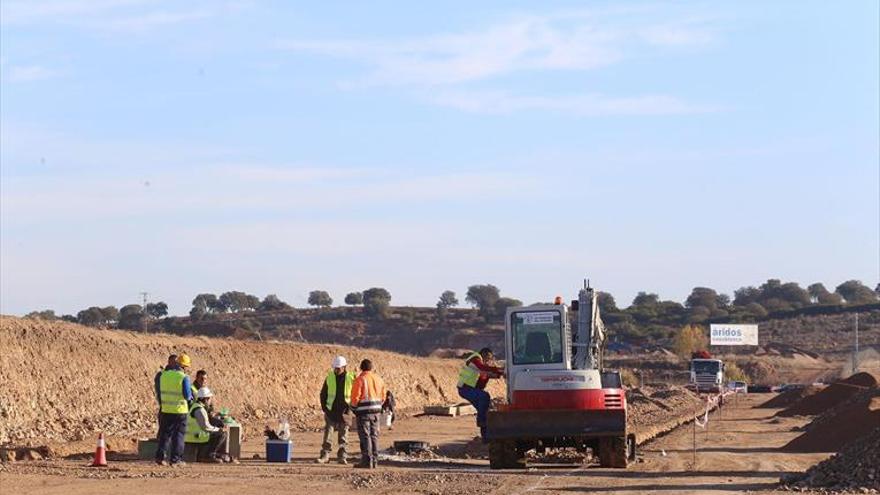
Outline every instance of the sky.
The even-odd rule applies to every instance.
[[[463,304],[468,285],[490,283],[525,303],[575,297],[584,277],[626,306],[639,290],[682,301],[695,285],[727,292],[771,278],[830,286],[855,278],[873,287],[880,281],[880,7],[876,0],[743,2],[318,2],[74,0],[40,2],[5,0],[0,5],[0,313],[14,315],[47,308],[71,314],[86,307],[139,303],[141,291],[168,303],[172,314],[186,314],[196,293],[240,290],[305,306],[309,290],[325,289],[340,303],[347,292],[385,286],[397,305],[433,305],[443,290],[455,290]]]

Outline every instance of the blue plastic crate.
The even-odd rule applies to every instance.
[[[288,463],[291,461],[293,448],[292,441],[288,440],[266,440],[266,458],[267,462],[273,462]]]

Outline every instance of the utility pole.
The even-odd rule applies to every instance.
[[[143,301],[142,310],[142,329],[145,334],[148,329],[148,320],[146,312],[147,303],[149,292],[140,292]]]
[[[855,341],[853,359],[853,374],[858,373],[859,361],[859,314],[855,312],[854,330],[855,328]]]

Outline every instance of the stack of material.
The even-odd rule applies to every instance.
[[[880,490],[880,428],[875,428],[873,432],[848,445],[836,455],[812,467],[803,474],[783,478],[782,482],[793,488],[821,488],[846,491],[863,490]]]
[[[819,392],[805,397],[776,414],[780,416],[817,415],[847,400],[865,389],[876,387],[878,382],[876,377],[866,372],[861,372],[834,383]]]
[[[807,427],[807,431],[786,444],[782,449],[789,452],[835,452],[867,435],[880,424],[880,389],[874,388],[861,391],[853,397],[814,419]]]
[[[757,406],[757,408],[786,408],[806,397],[815,394],[823,388],[811,385],[810,385],[803,388],[798,388],[785,391]]]

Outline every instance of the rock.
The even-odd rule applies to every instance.
[[[37,450],[33,449],[26,449],[22,454],[22,460],[43,460],[44,456]]]
[[[16,461],[16,454],[14,450],[4,449],[0,449],[0,462],[7,463],[7,462],[11,463]]]

